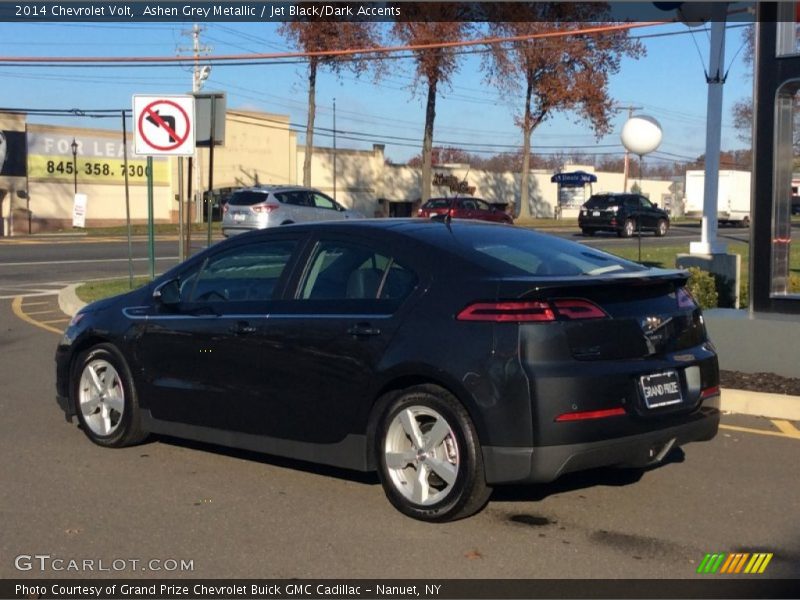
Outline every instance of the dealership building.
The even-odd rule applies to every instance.
[[[23,114],[0,114],[0,215],[2,219],[2,236],[71,229],[75,193],[86,195],[85,226],[109,226],[126,223],[126,189],[132,223],[147,222],[146,158],[133,154],[133,135],[128,127],[126,162],[121,122],[117,130],[28,123]],[[215,148],[213,162],[213,188],[217,194],[233,188],[263,184],[299,184],[303,179],[304,145],[298,145],[297,134],[290,126],[289,116],[230,109],[226,112],[224,145]],[[312,186],[336,198],[342,204],[371,217],[412,216],[418,208],[421,190],[421,169],[387,162],[382,144],[374,144],[371,151],[315,147],[312,159]],[[583,173],[580,184],[566,184],[551,171],[532,170],[529,185],[531,214],[536,217],[573,216],[578,206],[592,193],[623,190],[623,174],[598,172],[589,166],[566,165],[564,171]],[[172,223],[178,220],[180,200],[188,198],[190,189],[208,190],[209,148],[200,148],[198,173],[190,177],[187,159],[161,156],[153,158],[153,216],[156,223]],[[464,164],[451,164],[434,167],[432,195],[441,197],[466,192],[495,204],[512,205],[520,200],[520,174],[481,171]],[[671,181],[632,179],[649,198],[676,213],[680,208]],[[192,219],[198,220],[199,203],[193,202]]]

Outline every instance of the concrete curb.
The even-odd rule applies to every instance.
[[[800,421],[800,397],[787,395],[724,388],[721,392],[721,409],[726,412],[772,418]],[[74,290],[83,283],[69,285],[61,290],[58,295],[60,309],[71,317],[87,304],[79,299]]]
[[[58,296],[58,303],[61,310],[66,314],[73,317],[78,311],[86,305],[77,295],[75,290],[84,283],[78,283],[76,284],[72,284],[60,290]]]
[[[796,396],[723,388],[721,396],[721,409],[727,412],[772,418],[800,421],[800,397]]]

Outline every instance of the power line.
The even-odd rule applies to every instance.
[[[217,55],[208,57],[208,61],[212,63],[222,62],[274,60],[302,58],[337,57],[346,57],[362,55],[391,54],[402,52],[459,48],[555,38],[598,34],[631,30],[635,28],[650,27],[670,23],[670,21],[651,21],[644,22],[594,26],[564,30],[558,30],[515,36],[482,38],[478,39],[395,46],[313,51],[299,51],[268,53]],[[121,63],[142,64],[160,64],[179,63],[185,61],[187,57],[162,56],[142,57],[138,56],[72,57],[57,56],[49,57],[29,57],[0,57],[0,63],[23,64],[39,63],[66,64],[86,63],[95,64]]]

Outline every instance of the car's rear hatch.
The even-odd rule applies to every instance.
[[[504,278],[498,282],[498,300],[495,311],[504,314],[496,328],[496,353],[509,354],[516,348],[522,368],[527,375],[534,406],[534,436],[538,446],[633,435],[681,421],[697,410],[705,398],[718,394],[718,367],[715,352],[708,341],[701,312],[685,289],[686,272],[651,270],[622,274],[586,276]],[[571,422],[554,430],[545,424],[563,420]],[[594,418],[598,416],[628,415],[626,419]],[[484,303],[483,311],[491,310],[492,303]]]

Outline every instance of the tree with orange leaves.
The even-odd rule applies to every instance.
[[[458,56],[452,49],[446,48],[413,50],[416,66],[416,85],[427,86],[425,121],[422,152],[422,169],[421,198],[423,203],[430,198],[432,183],[432,156],[436,98],[441,85],[447,85],[457,68]],[[422,8],[424,15],[420,13],[418,22],[413,22],[414,17],[409,11],[420,10],[412,5],[404,9],[411,20],[395,22],[392,28],[394,36],[403,43],[411,46],[458,41],[465,39],[473,27],[472,23],[458,20],[464,17],[462,6],[457,3],[435,3]]]
[[[529,192],[528,188],[532,131],[558,111],[574,111],[580,119],[588,121],[598,136],[608,133],[615,106],[608,92],[609,76],[618,72],[622,56],[638,58],[645,53],[642,45],[629,37],[626,30],[545,38],[493,45],[484,63],[487,80],[505,92],[524,91],[522,113],[516,119],[523,132],[523,159],[519,216],[530,216]],[[529,3],[523,6],[498,4],[491,7],[493,21],[489,23],[490,33],[500,38],[556,31],[574,31],[587,26],[608,22],[608,5],[602,3],[584,4],[562,3]]]
[[[307,52],[320,52],[360,48],[371,48],[379,45],[380,32],[377,23],[367,22],[332,22],[312,21],[296,21],[284,23],[279,27],[279,33],[298,49]],[[358,74],[363,73],[369,65],[368,55],[326,56],[310,56],[308,60],[308,113],[306,131],[305,153],[303,171],[303,185],[311,186],[311,164],[313,149],[313,139],[316,110],[316,80],[319,67],[325,67],[337,73],[343,68],[347,68]]]

